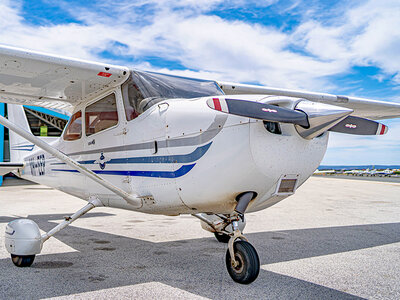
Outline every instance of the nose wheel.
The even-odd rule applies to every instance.
[[[243,235],[238,226],[239,219],[243,216],[239,215],[232,216],[231,221],[233,232],[230,236],[228,243],[228,249],[226,255],[226,266],[229,274],[234,281],[243,284],[249,284],[255,280],[258,276],[260,269],[260,263],[258,255],[255,249],[247,240]]]
[[[227,250],[226,257],[226,266],[229,274],[234,281],[243,284],[249,284],[255,280],[258,276],[260,269],[260,263],[258,255],[255,249],[251,244],[246,241],[239,240],[233,243],[234,253],[234,261],[232,258],[229,249]]]

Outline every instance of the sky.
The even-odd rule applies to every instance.
[[[0,43],[59,55],[129,66],[141,69],[193,77],[323,92],[382,100],[400,102],[400,0],[356,1],[325,1],[229,0],[121,0],[117,2],[100,0],[85,1],[39,0],[32,1],[10,0],[0,0]],[[328,150],[322,164],[331,165],[400,164],[400,121],[390,120],[383,122],[390,127],[387,135],[378,137],[359,137],[341,134],[331,134]]]

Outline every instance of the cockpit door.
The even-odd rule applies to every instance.
[[[126,183],[124,186],[124,172],[126,156],[123,143],[124,127],[124,123],[121,117],[123,113],[121,93],[119,89],[117,89],[88,104],[85,109],[83,121],[85,125],[84,127],[85,147],[83,162],[95,172],[117,186],[127,190]],[[97,194],[107,195],[111,192],[97,184],[95,188],[99,190]],[[109,198],[116,197],[112,195],[103,198]]]

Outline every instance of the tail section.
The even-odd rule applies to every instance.
[[[34,151],[35,145],[23,138],[17,134],[10,130],[9,133],[10,157],[10,161],[16,163],[23,162],[24,158]],[[19,105],[9,104],[7,106],[8,118],[10,121],[16,124],[32,134],[23,106]]]

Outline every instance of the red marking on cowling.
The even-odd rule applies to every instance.
[[[96,75],[103,77],[107,77],[107,78],[113,75],[110,73],[104,72],[100,72]]]
[[[223,110],[221,108],[221,106],[219,98],[213,98],[214,108],[219,111]]]

